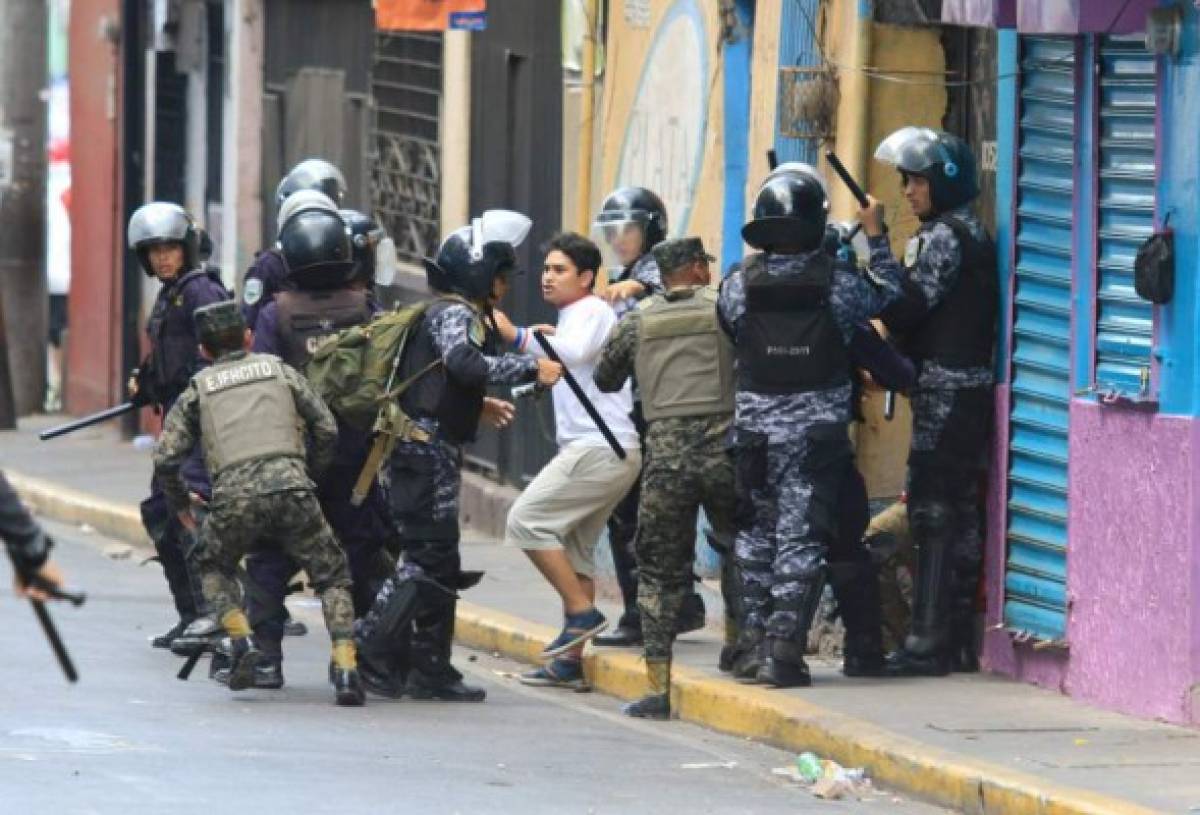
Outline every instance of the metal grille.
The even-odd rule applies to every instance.
[[[376,155],[373,163],[371,193],[374,212],[394,239],[399,258],[419,264],[421,258],[435,254],[440,238],[440,133],[443,51],[441,34],[378,31],[376,35],[376,44],[372,86],[376,109],[376,121],[373,135]]]
[[[1150,399],[1153,310],[1134,290],[1133,265],[1138,247],[1153,232],[1155,201],[1156,97],[1156,59],[1146,50],[1142,36],[1130,37],[1105,37],[1099,43],[1099,147],[1095,385],[1101,391],[1114,390],[1135,399]]]
[[[1007,627],[1043,640],[1062,640],[1066,631],[1066,586],[1068,474],[1068,426],[1070,390],[1071,298],[1076,129],[1076,44],[1074,39],[1025,37],[1022,42],[1013,322],[1011,339],[1012,365],[1009,447],[1007,542],[1004,617]]]
[[[792,114],[792,102],[796,97],[805,95],[798,86],[821,86],[825,75],[820,69],[822,62],[816,39],[818,0],[784,0],[782,11],[779,53],[779,96],[775,145],[777,157],[780,162],[801,161],[816,165],[822,126],[797,122]]]

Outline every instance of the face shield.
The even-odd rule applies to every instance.
[[[939,138],[937,132],[929,128],[910,126],[894,131],[880,143],[874,154],[875,159],[903,171],[917,173],[927,170],[932,164],[939,148]]]
[[[615,280],[625,268],[642,256],[649,247],[645,247],[646,239],[646,225],[650,217],[642,210],[609,210],[600,212],[593,223],[590,236],[594,243],[601,249],[602,263],[609,272],[609,281]]]
[[[531,220],[522,213],[508,210],[487,210],[481,216],[472,220],[470,229],[472,254],[477,259],[482,256],[484,244],[495,242],[506,243],[515,248],[525,240],[532,226]]]

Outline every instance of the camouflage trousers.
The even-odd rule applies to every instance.
[[[823,585],[826,555],[837,533],[840,491],[851,452],[843,425],[820,437],[768,444],[765,437],[749,438],[739,430],[738,460],[739,528],[734,547],[743,587],[744,628],[780,639],[795,640],[806,636],[809,617]]]
[[[679,612],[686,597],[693,593],[694,565],[698,511],[702,506],[713,531],[714,544],[724,545],[723,594],[733,594],[731,544],[734,535],[735,483],[733,460],[725,448],[702,451],[691,450],[684,456],[662,455],[651,439],[646,448],[638,517],[638,532],[635,541],[639,582],[637,600],[642,622],[646,660],[670,659]],[[727,614],[732,610],[727,600]]]
[[[332,640],[351,638],[354,615],[350,589],[351,584],[346,557],[330,530],[314,494],[307,490],[294,490],[219,502],[213,505],[200,530],[200,543],[195,560],[205,598],[218,619],[239,606],[239,587],[235,575],[238,563],[257,540],[279,541],[283,551],[304,569],[321,599],[327,628]]]

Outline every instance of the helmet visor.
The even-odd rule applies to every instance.
[[[650,248],[646,246],[646,228],[650,215],[642,210],[612,210],[599,213],[592,225],[591,238],[601,249],[603,264],[610,270],[609,279],[613,279],[622,269],[635,261]]]
[[[493,242],[500,242],[508,244],[515,248],[521,245],[531,230],[532,222],[528,217],[521,213],[515,211],[498,209],[485,211],[479,220],[480,226],[480,245]]]
[[[936,132],[928,128],[909,126],[893,132],[880,143],[874,154],[874,158],[883,163],[911,172],[920,172],[927,169],[931,164],[928,158],[930,151],[926,148],[937,143],[938,137]]]

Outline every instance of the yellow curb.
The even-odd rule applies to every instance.
[[[39,514],[52,518],[57,521],[79,525],[87,524],[103,536],[114,538],[138,546],[147,547],[151,544],[143,526],[139,510],[135,507],[103,500],[84,492],[61,486],[52,482],[19,474],[12,471],[6,471],[7,478],[23,501]]]
[[[810,750],[847,766],[864,766],[874,780],[938,804],[981,815],[1148,815],[1154,811],[1133,803],[1050,782],[1025,773],[937,748],[789,695],[710,676],[688,667],[675,667],[672,676],[672,706],[680,718],[723,732],[762,741],[793,751]],[[455,635],[461,644],[536,665],[543,662],[540,651],[556,634],[555,630],[497,611],[459,601]],[[642,661],[631,652],[590,653],[585,662],[591,685],[601,691],[627,700],[649,692]]]

